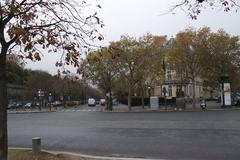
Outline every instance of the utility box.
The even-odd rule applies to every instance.
[[[150,99],[150,106],[151,110],[158,110],[159,108],[159,97],[155,96],[151,96]]]
[[[181,110],[185,109],[186,105],[185,103],[185,99],[182,97],[178,97],[180,98],[176,98],[176,108],[177,110]]]

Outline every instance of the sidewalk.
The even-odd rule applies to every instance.
[[[52,106],[51,111],[49,107],[43,107],[40,111],[39,108],[23,109],[22,108],[16,109],[10,109],[8,110],[8,114],[17,114],[34,113],[42,113],[59,112],[88,112],[86,111],[91,112],[89,111],[94,112],[98,112],[103,111],[103,107],[97,107],[99,108],[94,107],[88,108],[90,107],[86,108],[82,108],[81,106],[67,106],[64,108],[63,106],[59,106],[57,107],[53,107]]]
[[[17,109],[12,109],[11,111],[11,109],[6,112],[9,114],[17,114],[32,113],[43,113],[54,112],[58,111],[56,109],[52,109],[51,111],[48,109],[44,108],[40,110],[38,109],[30,109],[32,110],[28,109],[22,110],[23,109],[19,109],[15,110]]]
[[[107,112],[164,112],[183,111],[187,112],[186,111],[192,112],[196,111],[198,112],[203,110],[200,108],[200,104],[198,101],[196,104],[196,108],[194,109],[192,108],[192,104],[187,104],[185,109],[176,109],[174,105],[169,105],[165,107],[166,106],[160,106],[159,109],[155,110],[152,109],[148,106],[144,106],[144,108],[141,107],[143,106],[133,106],[131,111],[128,110],[128,106],[123,104],[114,105],[113,107],[113,111],[108,111],[103,109],[106,107],[102,107],[98,110],[95,111],[102,112],[100,111]],[[89,109],[82,109],[84,110],[79,109],[79,106],[62,108],[64,107],[62,106],[60,107],[52,107],[51,111],[50,108],[42,108],[41,111],[37,108],[31,109],[24,109],[26,110],[19,109],[15,110],[17,109],[8,110],[8,114],[16,114],[35,113],[40,113],[59,112],[67,112],[71,110],[71,109],[74,111],[85,111]],[[214,101],[208,101],[206,102],[207,106],[206,111],[217,111],[236,110],[240,110],[240,107],[233,106],[230,108],[221,108],[221,104]]]
[[[186,104],[186,108],[184,110],[182,109],[176,109],[176,107],[172,105],[164,106],[159,106],[159,108],[158,110],[154,110],[149,107],[150,106],[145,106],[143,110],[142,106],[133,106],[131,109],[131,111],[128,110],[128,106],[123,104],[120,104],[116,106],[113,106],[113,111],[111,112],[164,112],[181,111],[202,111],[201,107],[199,102],[196,103],[196,108],[194,109],[192,108],[192,104]],[[206,111],[218,111],[235,110],[240,110],[240,107],[233,106],[230,108],[221,108],[221,104],[214,101],[208,101],[206,102],[207,106]]]

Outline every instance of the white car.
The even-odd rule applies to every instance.
[[[100,99],[100,105],[105,105],[106,104],[106,100],[104,99]]]
[[[88,101],[88,106],[95,106],[96,104],[96,102],[94,98],[89,98]]]

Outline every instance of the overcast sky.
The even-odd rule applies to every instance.
[[[99,44],[102,45],[107,45],[111,41],[115,41],[119,40],[120,36],[124,34],[127,34],[134,37],[138,37],[143,35],[149,33],[156,35],[167,35],[169,39],[172,35],[174,37],[177,32],[181,31],[190,26],[197,28],[205,26],[211,27],[212,31],[216,31],[220,28],[223,28],[227,32],[232,35],[240,35],[240,23],[239,19],[240,15],[240,12],[233,11],[228,13],[225,13],[219,9],[215,10],[208,9],[204,10],[197,20],[191,20],[181,9],[175,10],[175,14],[170,13],[162,15],[171,9],[170,8],[174,5],[182,1],[180,0],[88,0],[93,4],[99,4],[103,7],[99,11],[99,17],[104,21],[105,27],[100,31],[104,36],[105,40]],[[49,55],[49,54],[44,56],[43,60],[40,62],[30,62],[25,66],[28,68],[35,69],[39,69],[47,71],[52,74],[56,74],[57,69],[55,66],[57,56]]]

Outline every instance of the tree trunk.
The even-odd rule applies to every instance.
[[[110,88],[107,93],[110,95],[108,96],[107,97],[107,110],[112,111],[113,110],[112,103],[112,92]]]
[[[108,111],[112,111],[113,110],[112,97],[112,89],[111,88],[107,88],[106,90],[105,88],[106,95],[107,93],[106,100],[106,106],[107,104],[106,108]]]
[[[141,87],[141,99],[142,109],[146,108],[145,107],[144,100],[145,97],[144,96],[144,87]]]
[[[0,56],[0,160],[7,160],[8,152],[8,144],[7,127],[7,91],[6,72],[6,55],[7,49],[3,49],[5,48],[3,46],[2,49]]]
[[[112,111],[113,110],[112,99],[112,92],[110,88],[109,93],[109,110]]]
[[[131,102],[132,90],[131,85],[128,90],[128,108],[130,112],[131,110]]]
[[[193,80],[192,91],[193,91],[192,100],[192,105],[193,109],[196,109],[196,101],[195,88],[196,84],[195,86],[195,80]]]

